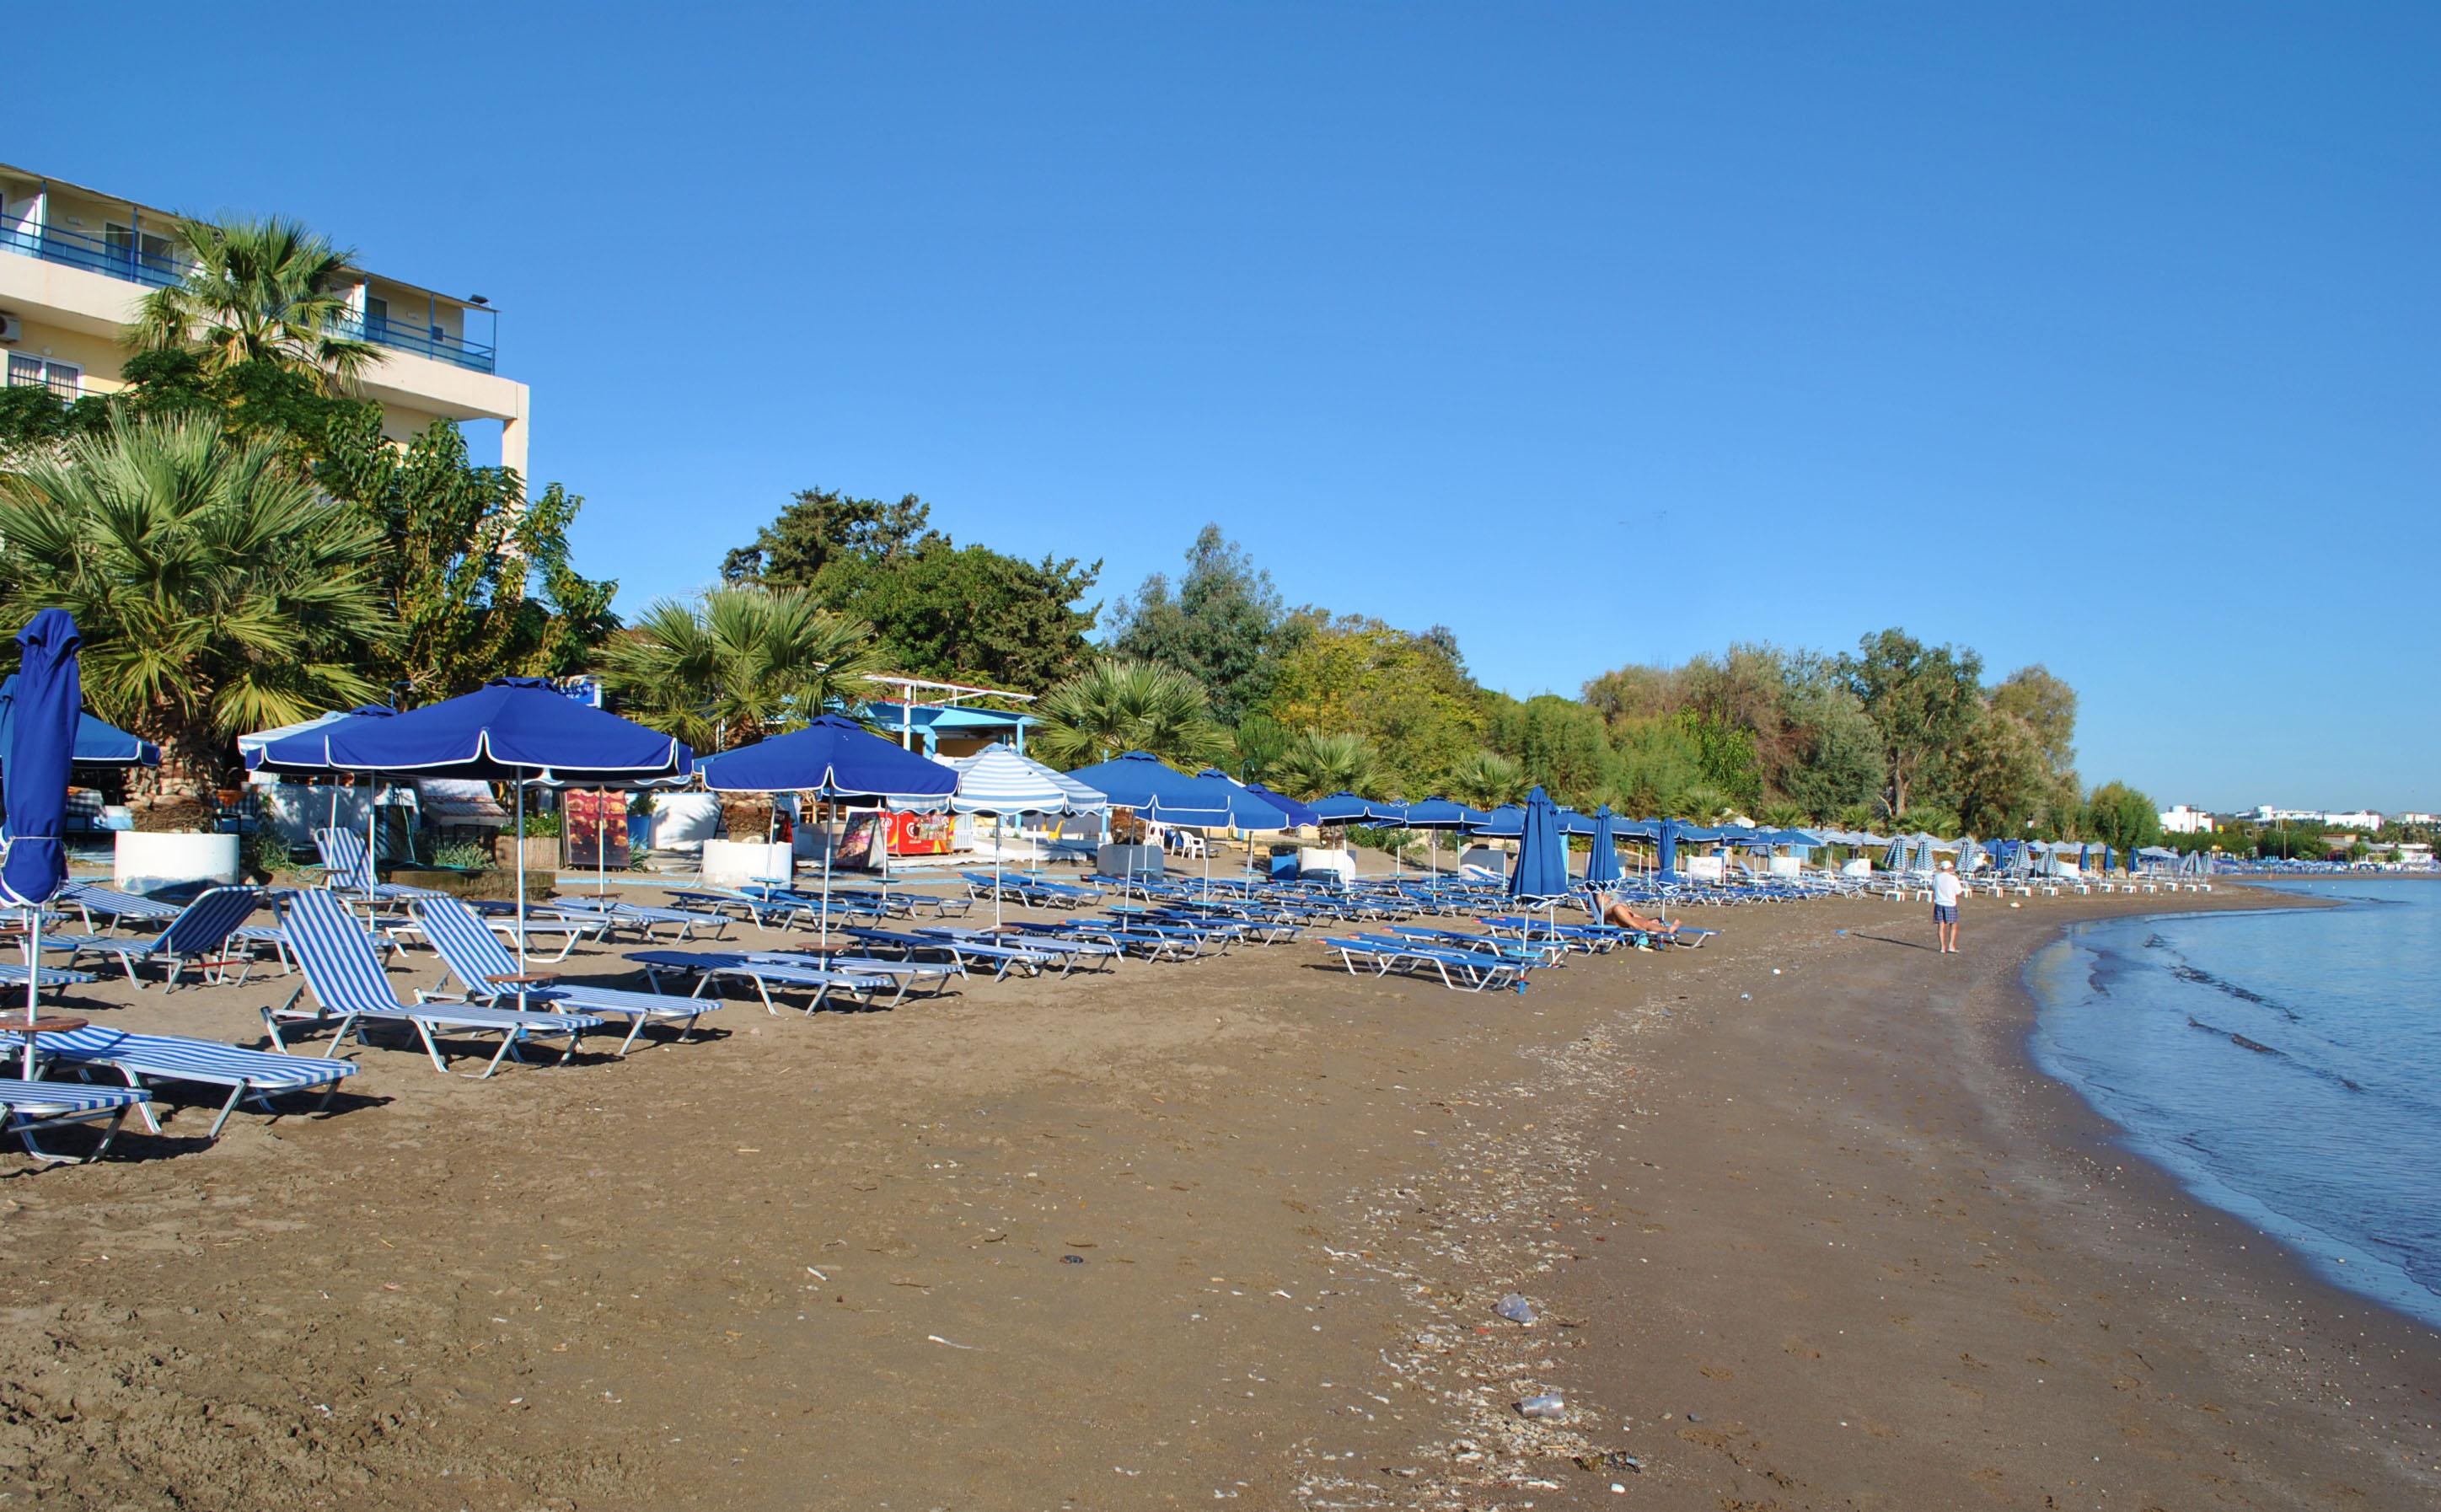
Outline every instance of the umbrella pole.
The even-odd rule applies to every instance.
[[[369,784],[367,837],[367,869],[364,879],[366,903],[370,913],[375,904],[377,888],[377,841],[376,833],[378,807],[379,784]]]
[[[22,1077],[26,1080],[34,1080],[35,1038],[34,1027],[39,1017],[38,1004],[42,914],[43,903],[37,902],[28,904],[29,931],[27,945],[27,1032],[25,1038]]]
[[[831,890],[832,859],[837,838],[832,830],[833,814],[824,819],[824,856],[823,886],[820,918],[821,944],[823,948],[828,948],[827,912]]]
[[[523,830],[524,813],[522,769],[516,768],[514,779],[515,813],[515,841],[513,852],[515,873],[516,907],[515,936],[519,970],[522,975],[527,967],[526,924],[526,871],[523,856],[526,837]]]
[[[595,819],[597,863],[597,898],[606,896],[607,789],[597,790],[597,810]],[[622,823],[624,819],[623,803]]]
[[[994,869],[995,933],[1003,927],[1003,910],[1004,901],[1002,896],[1003,864],[1000,826],[1002,817],[994,815]]]

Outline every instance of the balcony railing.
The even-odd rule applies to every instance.
[[[155,287],[177,283],[185,275],[187,263],[176,257],[146,253],[134,246],[55,227],[33,228],[21,225],[0,226],[0,245],[21,254]]]
[[[433,325],[369,315],[362,316],[346,316],[335,326],[335,333],[409,351],[469,369],[488,373],[495,371],[496,348],[473,343]]]
[[[185,277],[189,263],[177,257],[146,253],[130,246],[63,229],[0,225],[0,248],[155,288],[175,284]],[[336,324],[335,333],[412,352],[472,370],[488,373],[496,371],[496,347],[471,343],[434,325],[388,317],[349,315]]]

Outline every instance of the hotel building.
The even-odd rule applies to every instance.
[[[0,164],[0,352],[8,385],[40,384],[69,399],[119,389],[123,342],[146,293],[181,280],[190,265],[175,214],[15,167]],[[383,408],[385,433],[403,441],[438,420],[499,423],[501,463],[527,475],[529,389],[497,373],[497,314],[479,298],[451,296],[353,268],[343,293],[350,313],[341,333],[373,343],[382,354],[363,373],[359,391]]]

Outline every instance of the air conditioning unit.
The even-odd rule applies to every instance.
[[[22,323],[18,316],[0,312],[0,345],[13,345],[22,338]]]

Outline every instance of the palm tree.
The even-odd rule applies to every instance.
[[[353,314],[343,290],[353,280],[353,251],[338,249],[297,221],[276,218],[188,222],[182,231],[195,261],[182,282],[155,290],[144,298],[130,343],[139,351],[198,351],[207,376],[258,362],[311,375],[327,393],[346,390],[379,355],[378,347],[345,333]]]
[[[278,438],[229,439],[216,426],[190,419],[120,417],[103,433],[78,439],[0,481],[0,616],[18,623],[41,606],[67,607],[83,630],[82,683],[94,711],[160,744],[163,765],[136,806],[146,828],[180,828],[196,821],[195,804],[235,772],[233,735],[369,701],[379,691],[361,672],[394,634],[368,565],[380,537],[356,513],[333,502],[282,453]]]
[[[1709,824],[1733,811],[1734,804],[1727,795],[1717,788],[1699,783],[1683,788],[1665,805],[1672,816],[1690,819],[1705,824]]]
[[[1037,707],[1043,725],[1030,739],[1044,759],[1068,767],[1096,762],[1131,750],[1142,750],[1190,769],[1228,753],[1230,735],[1210,720],[1208,697],[1200,680],[1171,667],[1120,657],[1099,660],[1055,687]]]
[[[1763,806],[1758,817],[1764,827],[1782,830],[1806,828],[1814,822],[1814,816],[1795,802],[1781,801]]]
[[[623,710],[630,718],[675,735],[707,752],[755,743],[773,729],[798,729],[829,708],[857,705],[864,695],[863,675],[878,667],[870,625],[825,609],[803,590],[733,589],[713,590],[696,605],[660,600],[606,647],[603,667],[606,684],[621,696]]]
[[[1381,767],[1374,748],[1361,736],[1350,733],[1326,734],[1307,730],[1294,737],[1271,766],[1272,784],[1294,799],[1309,801],[1338,791],[1364,793],[1378,785]]]
[[[1487,810],[1520,799],[1525,786],[1525,774],[1519,763],[1488,749],[1481,749],[1460,763],[1451,775],[1447,786],[1451,795],[1472,807]]]

